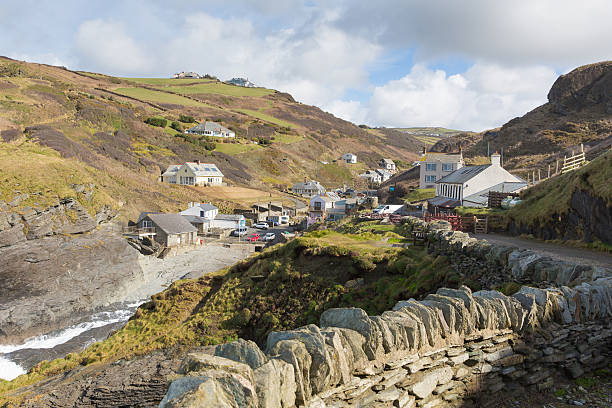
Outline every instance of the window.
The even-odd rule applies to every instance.
[[[434,163],[426,163],[426,171],[436,171],[436,164]]]
[[[322,203],[318,201],[314,203],[314,208],[316,211],[320,211],[322,208]]]
[[[435,182],[436,180],[436,176],[434,175],[426,175],[425,178],[425,182]],[[435,164],[434,165],[435,167]]]
[[[143,220],[142,223],[142,228],[152,228],[152,221],[148,220]]]
[[[453,170],[453,166],[452,163],[444,163],[442,166],[442,170],[445,172],[449,172]]]

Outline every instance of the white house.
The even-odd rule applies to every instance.
[[[189,202],[186,210],[180,212],[181,215],[189,215],[196,216],[204,218],[208,220],[213,220],[217,215],[219,211],[217,207],[209,203]]]
[[[345,217],[345,204],[340,205],[341,201],[344,204],[344,200],[334,193],[327,193],[325,194],[316,196],[311,198],[309,206],[309,218],[312,220],[317,220],[329,218],[336,220]]]
[[[194,162],[187,162],[182,165],[170,165],[167,169],[161,176],[161,181],[172,184],[191,185],[201,186],[222,185],[224,174],[217,168],[215,164],[201,163],[197,161]]]
[[[230,138],[235,138],[235,132],[234,132],[215,122],[207,121],[201,123],[191,128],[186,130],[185,133],[192,134],[215,137]]]
[[[443,202],[445,207],[463,206],[474,207],[487,206],[488,191],[514,192],[523,188],[528,185],[525,181],[519,177],[513,175],[506,170],[501,165],[501,156],[496,153],[491,156],[491,164],[475,166],[467,166],[459,168],[446,176],[435,182],[436,197],[428,202],[435,206],[440,206]]]
[[[341,156],[341,158],[348,164],[356,164],[357,162],[357,157],[355,154],[351,153],[346,153]]]
[[[369,184],[373,185],[380,184],[382,181],[382,177],[381,173],[380,173],[375,170],[367,170],[358,176],[367,180]]]
[[[384,182],[388,180],[392,177],[393,173],[388,170],[384,169],[375,169],[376,173],[380,174],[381,178],[381,182]]]
[[[183,71],[179,73],[175,73],[174,76],[175,79],[200,79],[201,77],[198,73],[194,72],[187,72]]]
[[[293,193],[301,195],[305,197],[313,197],[313,196],[325,194],[326,190],[319,182],[312,180],[308,181],[297,183],[292,186],[292,191]]]
[[[382,169],[392,172],[392,173],[397,171],[397,169],[395,163],[390,159],[386,159],[384,158],[380,160],[379,165]]]
[[[421,159],[419,188],[434,188],[436,182],[454,171],[463,167],[464,165],[464,161],[461,152],[457,153],[449,153],[423,152]]]
[[[224,81],[228,84],[245,87],[255,87],[255,84],[250,81],[246,78],[245,78],[236,77],[226,81]]]

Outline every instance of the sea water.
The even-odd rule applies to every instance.
[[[79,335],[93,329],[120,322],[125,322],[133,315],[138,306],[146,301],[140,301],[138,302],[121,304],[119,309],[98,312],[88,317],[85,321],[69,327],[26,339],[22,344],[16,345],[0,345],[0,379],[11,380],[22,374],[26,373],[25,369],[18,364],[5,357],[6,354],[23,349],[51,349],[70,340]]]

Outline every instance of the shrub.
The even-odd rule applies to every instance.
[[[180,116],[179,114],[179,121],[185,123],[194,123],[196,122],[194,117],[192,116],[185,115],[181,114]]]
[[[183,128],[179,122],[175,121],[173,121],[170,126],[173,129],[179,132],[183,132]]]
[[[145,124],[146,123],[153,126],[160,127],[166,127],[167,123],[167,120],[163,118],[150,117],[145,120]]]

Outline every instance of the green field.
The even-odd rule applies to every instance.
[[[217,81],[206,79],[185,79],[163,78],[132,78],[124,77],[120,79],[140,84],[159,86],[163,86],[182,85],[194,83],[201,83],[203,84],[216,82]]]
[[[216,151],[230,155],[234,155],[246,152],[255,150],[262,149],[262,147],[258,145],[252,144],[225,143],[217,143],[215,150]]]
[[[200,102],[199,102],[177,95],[141,88],[119,88],[114,90],[116,93],[127,96],[151,102],[156,103],[163,103],[190,106],[205,107],[210,105]]]
[[[431,188],[429,189],[416,189],[405,196],[403,198],[406,202],[410,202],[419,201],[435,197],[435,188]]]
[[[261,111],[257,111],[248,109],[236,109],[234,110],[259,119],[276,124],[280,126],[292,128],[296,126],[291,123],[277,118]]]
[[[238,86],[230,85],[218,82],[210,82],[196,85],[174,86],[169,86],[169,89],[175,92],[186,94],[217,94],[229,96],[241,97],[245,96],[250,97],[260,97],[274,93],[274,90],[263,88],[249,88]]]
[[[432,136],[418,135],[413,135],[414,138],[428,145],[432,145],[441,140],[441,138]]]
[[[300,135],[286,134],[279,133],[275,133],[274,137],[274,141],[277,142],[285,144],[290,144],[298,142],[302,140],[304,136]]]

